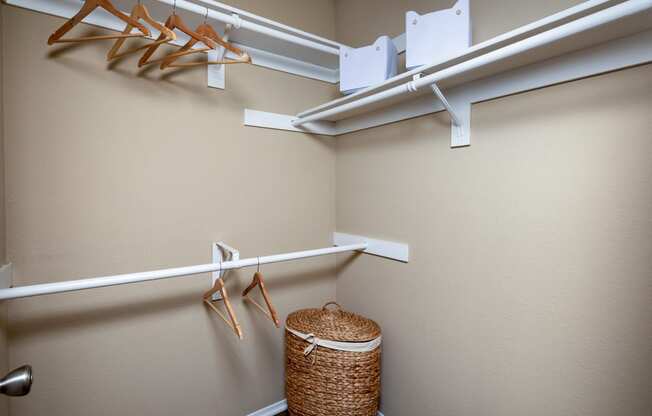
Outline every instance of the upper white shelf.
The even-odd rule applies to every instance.
[[[381,84],[318,106],[300,113],[290,122],[294,128],[304,126],[309,130],[310,122],[345,120],[361,114],[370,112],[427,94],[432,94],[431,85],[435,83],[444,90],[536,63],[543,62],[559,56],[650,30],[652,26],[652,0],[630,0],[624,1],[592,0],[473,46],[458,56],[445,62],[423,66],[394,77]],[[417,80],[412,80],[417,73],[422,77]]]
[[[230,33],[229,40],[246,50],[252,56],[253,64],[337,84],[339,80],[339,50],[343,46],[339,43],[230,6],[213,0],[157,0],[146,2],[151,16],[162,22],[171,14],[174,7],[188,25],[194,27],[201,23],[206,15],[209,21],[220,33],[224,32],[226,24],[230,24],[235,28]],[[70,18],[80,9],[83,0],[2,0],[8,4],[64,18]],[[115,31],[123,31],[125,24],[114,16],[99,8],[84,19],[84,23]],[[135,3],[135,0],[113,0],[114,6],[128,14]],[[176,42],[183,45],[188,39],[181,33]],[[158,36],[158,32],[152,30],[152,36]]]

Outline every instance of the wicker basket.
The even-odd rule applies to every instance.
[[[330,302],[320,309],[306,309],[297,311],[289,315],[286,322],[285,340],[286,346],[286,393],[289,414],[293,416],[377,416],[380,393],[380,328],[375,322],[352,313],[343,311],[336,303]],[[329,305],[336,305],[337,309],[328,308]]]

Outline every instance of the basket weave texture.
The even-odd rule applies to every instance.
[[[380,347],[368,352],[355,352],[335,350],[319,346],[307,356],[303,353],[310,343],[285,330],[286,358],[286,393],[289,414],[295,416],[377,416],[380,394]],[[313,334],[319,338],[333,341],[348,342],[366,342],[378,338],[381,334],[380,327],[373,321],[352,313],[341,310],[337,304],[330,302],[320,309],[303,309],[289,315],[286,322],[287,327],[305,334]],[[336,310],[328,308],[331,303],[338,306]]]

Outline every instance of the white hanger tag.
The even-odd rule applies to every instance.
[[[207,81],[208,87],[220,89],[225,89],[225,71],[226,65],[207,65]],[[220,48],[212,50],[207,53],[209,61],[216,61],[222,59],[224,51],[224,48],[220,47]]]

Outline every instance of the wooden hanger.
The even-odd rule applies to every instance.
[[[48,44],[72,42],[113,39],[132,37],[145,37],[150,36],[150,32],[148,28],[115,8],[109,0],[86,0],[77,14],[67,21],[48,38]],[[74,38],[62,39],[62,37],[87,16],[98,7],[100,7],[125,22],[126,24],[136,28],[142,33],[140,34],[123,33],[119,35],[104,35]]]
[[[157,40],[150,44],[132,48],[122,52],[118,53],[120,49],[126,40],[126,38],[118,38],[107,55],[107,61],[119,58],[136,52],[148,48],[153,45],[158,45],[176,40],[176,34],[172,31],[152,18],[145,6],[139,2],[133,8],[130,16],[134,21],[142,20],[148,23],[160,32],[160,35]],[[126,34],[130,33],[133,26],[128,23],[122,34]]]
[[[190,29],[187,26],[180,17],[175,12],[170,16],[169,16],[165,23],[165,27],[172,31],[177,29],[184,33],[197,42],[200,42],[206,45],[212,49],[216,47],[216,44],[208,37],[201,35]],[[138,66],[141,67],[145,65],[161,62],[165,60],[168,56],[153,60],[150,60],[151,57],[161,44],[156,42],[162,39],[163,34],[161,34],[155,43],[149,46],[139,61]]]
[[[191,39],[178,51],[167,56],[161,64],[160,68],[164,69],[168,67],[188,67],[204,65],[236,64],[241,63],[251,63],[251,59],[249,55],[234,45],[225,40],[214,30],[212,26],[206,23],[206,16],[204,23],[197,27],[196,32],[214,41],[217,45],[221,46],[237,55],[237,58],[233,59],[228,58],[215,61],[205,61],[195,62],[177,63],[176,60],[180,57],[195,53],[210,51],[216,47],[197,48],[193,50],[193,47],[198,41]]]
[[[223,319],[241,340],[243,339],[242,331],[231,305],[223,280],[219,277],[215,282],[212,288],[203,294],[203,302],[207,305]],[[223,300],[229,317],[228,320],[224,315],[214,304],[212,296],[219,291]]]
[[[243,291],[242,296],[251,303],[255,306],[267,316],[275,325],[278,329],[280,327],[280,323],[275,309],[271,302],[268,291],[265,286],[264,279],[261,273],[257,270],[253,277],[252,283]],[[257,286],[260,286],[261,293],[266,304],[267,310],[252,298],[248,296],[249,292]]]

